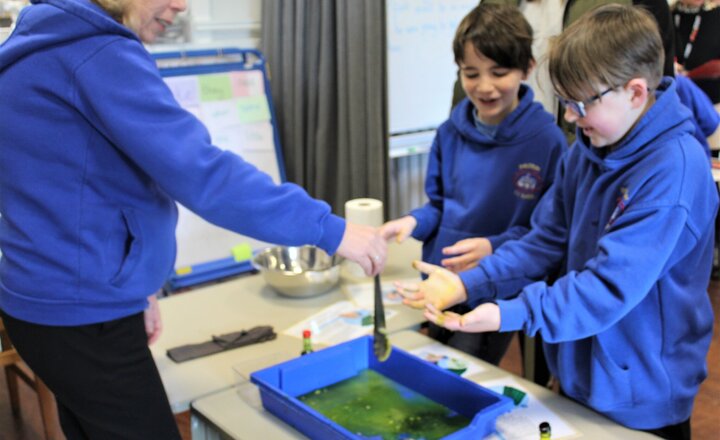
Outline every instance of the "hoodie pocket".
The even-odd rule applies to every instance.
[[[140,229],[132,211],[124,209],[121,209],[121,215],[126,231],[124,243],[123,245],[124,249],[123,255],[120,261],[120,264],[115,273],[110,280],[111,284],[117,287],[121,286],[133,272],[137,264],[141,245],[140,236]],[[109,246],[116,246],[119,244],[110,240]]]
[[[629,367],[616,362],[605,349],[601,337],[595,337],[593,341],[590,376],[590,387],[588,401],[590,406],[600,411],[605,411],[617,408],[631,406],[633,401]]]

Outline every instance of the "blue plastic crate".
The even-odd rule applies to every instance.
[[[312,439],[363,439],[301,402],[298,397],[319,389],[353,377],[366,369],[370,369],[431,399],[472,420],[468,426],[447,436],[442,440],[480,439],[494,431],[496,417],[513,408],[512,400],[395,347],[387,361],[379,362],[373,354],[372,336],[365,336],[331,347],[252,373],[251,379],[259,388],[263,406],[270,412]]]

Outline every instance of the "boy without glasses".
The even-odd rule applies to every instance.
[[[532,29],[516,7],[496,5],[480,5],[471,11],[459,24],[453,43],[453,49],[466,98],[454,108],[449,119],[439,128],[430,153],[425,187],[429,202],[406,216],[386,223],[380,232],[387,240],[394,237],[401,242],[410,235],[424,242],[422,260],[445,266],[456,272],[471,267],[506,241],[519,238],[528,231],[531,214],[541,196],[552,183],[557,163],[566,149],[565,137],[555,125],[553,117],[535,102],[532,90],[522,83],[534,66],[532,51]],[[431,336],[445,343],[496,364],[500,361],[510,341],[512,333],[474,334],[453,333],[441,328],[431,326]]]
[[[479,267],[456,275],[438,266],[415,263],[429,278],[421,284],[400,286],[410,305],[426,305],[427,318],[450,329],[471,332],[523,330],[529,334],[541,333],[549,366],[568,396],[591,407],[623,425],[673,439],[690,438],[690,419],[695,395],[707,374],[705,360],[712,334],[712,311],[706,290],[712,261],[714,222],[718,199],[706,156],[694,137],[690,113],[680,104],[672,78],[661,78],[663,55],[661,42],[654,19],[645,11],[629,6],[606,5],[591,12],[572,25],[553,43],[549,55],[550,74],[557,93],[566,104],[564,118],[577,124],[577,140],[559,167],[555,182],[533,215],[533,229],[519,241],[510,242],[480,262]],[[439,311],[460,302],[479,307],[464,315]],[[564,274],[551,285],[538,280],[555,269]],[[517,285],[526,285],[516,296]]]

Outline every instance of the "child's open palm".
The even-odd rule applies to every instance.
[[[398,219],[387,222],[381,226],[379,230],[380,234],[385,240],[389,240],[394,237],[398,243],[401,243],[409,237],[417,225],[417,220],[412,216],[407,215]]]
[[[467,297],[464,285],[457,275],[442,267],[420,261],[413,261],[413,267],[423,273],[430,276],[420,283],[395,282],[395,286],[397,290],[403,297],[403,303],[414,308],[424,308],[427,303],[431,303],[440,310],[466,301]]]
[[[483,303],[468,313],[461,315],[450,311],[442,312],[431,303],[427,303],[425,308],[424,315],[427,319],[437,325],[453,331],[459,331],[469,333],[496,331],[500,330],[500,310],[496,303]]]
[[[492,254],[493,250],[492,245],[488,239],[483,237],[474,237],[460,240],[453,244],[442,249],[443,255],[451,256],[448,258],[443,258],[441,261],[442,266],[453,272],[457,273],[477,266],[480,260],[487,256]]]

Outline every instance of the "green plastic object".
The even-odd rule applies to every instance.
[[[246,261],[251,259],[253,254],[251,246],[246,243],[244,243],[233,247],[231,251],[234,259],[237,262]]]

